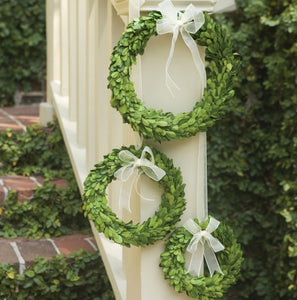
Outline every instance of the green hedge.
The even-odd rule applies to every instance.
[[[13,96],[16,89],[29,90],[33,84],[45,78],[45,68],[46,62],[45,55],[46,51],[45,32],[45,0],[0,0],[0,91],[0,106],[12,104]]]
[[[241,55],[241,71],[236,81],[236,98],[230,106],[228,117],[218,123],[208,134],[210,212],[231,225],[236,231],[237,236],[244,247],[245,259],[240,282],[232,289],[225,299],[277,300],[288,300],[297,299],[297,148],[297,5],[296,0],[279,1],[265,0],[237,0],[239,8],[236,12],[217,18],[229,27],[236,50]]]
[[[71,254],[66,257],[62,255],[57,255],[51,260],[41,258],[37,258],[34,262],[32,266],[25,270],[23,274],[18,274],[18,270],[14,265],[0,264],[0,298],[7,300],[69,300],[73,299],[90,300],[113,300],[115,299],[100,257],[98,252],[87,252],[81,251]]]
[[[18,236],[36,238],[53,236],[57,236],[71,232],[71,230],[84,230],[90,227],[87,219],[83,217],[81,196],[76,182],[60,129],[57,123],[49,123],[47,127],[43,127],[36,125],[29,126],[26,133],[12,131],[9,129],[0,133],[0,160],[1,164],[0,175],[16,174],[19,175],[42,175],[45,179],[42,187],[35,188],[34,195],[30,201],[18,202],[16,191],[10,191],[8,197],[0,204],[0,237],[10,238],[14,238]],[[48,181],[56,178],[62,178],[67,182],[68,188],[58,188]]]

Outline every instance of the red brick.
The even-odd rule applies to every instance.
[[[26,201],[33,197],[33,188],[37,186],[29,177],[21,176],[2,176],[0,179],[2,179],[4,184],[8,190],[16,190],[18,195],[18,200],[21,201]]]
[[[38,117],[39,115],[39,106],[15,106],[11,107],[7,107],[3,108],[7,113],[16,117],[19,116],[33,116]]]
[[[57,253],[52,244],[48,241],[44,239],[40,239],[42,240],[26,240],[18,242],[17,243],[19,250],[26,263],[26,267],[30,266],[35,258],[38,256],[40,256],[44,258],[49,259],[55,255],[57,254]]]
[[[19,121],[25,126],[29,126],[31,125],[39,122],[39,106],[15,106],[17,107],[13,107],[1,108],[5,111],[10,115],[12,115],[15,119]],[[16,123],[16,122],[12,120],[7,116],[0,111],[0,131],[4,131],[6,128],[10,128],[13,130],[19,131],[23,131],[23,128]]]
[[[55,184],[57,188],[68,188],[68,185],[66,181],[62,179],[57,179],[49,181],[53,184]]]
[[[14,264],[18,264],[18,260],[16,255],[13,249],[9,243],[6,241],[8,240],[0,239],[0,262],[3,263]]]
[[[75,251],[82,249],[88,251],[94,251],[94,250],[90,244],[84,239],[88,237],[88,236],[81,234],[71,234],[73,235],[64,236],[56,238],[53,239],[56,245],[62,254],[67,255]]]
[[[0,202],[2,202],[5,198],[5,194],[3,186],[0,185]]]

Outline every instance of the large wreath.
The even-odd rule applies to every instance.
[[[84,210],[89,220],[93,221],[98,231],[104,233],[107,238],[111,239],[117,243],[127,246],[133,245],[140,246],[151,244],[164,238],[170,231],[174,229],[174,225],[178,222],[185,208],[184,190],[184,186],[180,169],[174,167],[172,160],[162,153],[153,148],[151,148],[156,166],[164,170],[167,174],[157,183],[162,187],[164,191],[161,197],[161,201],[159,208],[151,218],[149,218],[141,224],[133,224],[132,221],[126,223],[122,220],[118,218],[108,205],[108,201],[106,193],[106,189],[110,182],[115,179],[115,173],[126,164],[120,159],[119,154],[122,150],[127,150],[137,157],[141,156],[144,147],[138,150],[133,146],[115,149],[109,154],[105,156],[103,161],[97,164],[89,174],[84,183]]]
[[[117,109],[121,114],[124,122],[130,124],[134,130],[144,137],[155,141],[159,141],[180,139],[192,136],[198,132],[202,132],[214,124],[217,119],[219,119],[224,112],[225,102],[233,96],[232,84],[232,80],[237,62],[234,57],[230,41],[226,36],[226,32],[222,27],[215,23],[209,15],[205,12],[205,23],[198,32],[192,35],[193,39],[201,46],[206,46],[206,56],[208,71],[207,89],[205,89],[202,101],[197,101],[192,111],[175,115],[170,112],[146,108],[144,104],[136,95],[133,82],[130,80],[130,76],[132,63],[136,64],[136,58],[138,54],[142,55],[150,36],[157,35],[156,28],[156,22],[163,17],[160,12],[154,11],[147,16],[141,17],[130,23],[115,47],[111,57],[110,72],[108,78],[109,82],[108,86],[112,92],[111,105]]]
[[[203,300],[209,300],[221,298],[228,288],[235,283],[240,270],[240,267],[243,260],[240,246],[237,242],[232,230],[230,227],[221,223],[217,229],[213,233],[213,237],[217,238],[226,248],[222,251],[217,253],[218,261],[223,274],[215,272],[213,276],[193,276],[189,274],[185,267],[185,261],[184,254],[188,245],[192,239],[193,235],[183,227],[178,227],[167,240],[165,250],[161,255],[161,260],[160,267],[162,268],[165,275],[165,279],[169,279],[171,284],[177,292],[186,292],[188,296]],[[198,225],[203,229],[206,228],[208,221]]]

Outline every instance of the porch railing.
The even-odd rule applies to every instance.
[[[90,169],[114,148],[119,148],[123,145],[134,144],[134,134],[128,125],[123,125],[120,115],[110,107],[110,92],[107,88],[107,83],[109,60],[113,47],[120,37],[127,23],[134,17],[131,7],[139,0],[46,0],[47,34],[47,103],[41,104],[41,119],[45,122],[49,120],[54,113],[58,118],[80,190],[83,192],[83,183]],[[143,269],[141,255],[138,249],[127,250],[108,240],[92,226],[96,240],[117,299],[142,300],[151,299],[162,300],[166,298],[155,298],[145,294],[145,285],[141,276]],[[175,5],[182,8],[192,2],[210,11],[218,11],[235,8],[234,0],[181,1],[173,1]],[[145,1],[141,9],[147,11],[157,8],[158,0]],[[184,295],[174,295],[169,286],[168,291],[162,292],[169,299],[189,299]],[[121,215],[111,189],[109,194],[111,201],[110,206],[120,217]],[[136,71],[136,77],[142,73]],[[196,140],[192,148],[196,149]],[[152,255],[146,252],[145,256]],[[134,261],[138,257],[138,262]]]

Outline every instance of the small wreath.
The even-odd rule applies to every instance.
[[[217,299],[223,296],[223,294],[231,285],[235,283],[240,270],[240,267],[243,260],[240,246],[237,242],[232,229],[228,226],[220,223],[219,227],[213,232],[213,236],[219,240],[224,245],[225,249],[217,254],[219,265],[224,275],[217,272],[211,277],[209,276],[193,276],[188,273],[185,267],[185,262],[184,253],[193,235],[183,227],[178,227],[167,240],[165,250],[161,255],[161,260],[160,267],[162,268],[165,275],[165,279],[169,279],[171,284],[177,292],[186,292],[187,295],[193,298],[204,300]],[[200,224],[195,220],[203,230],[207,227],[208,221]]]
[[[170,231],[174,229],[174,225],[178,222],[185,208],[184,187],[183,181],[180,169],[174,167],[172,160],[162,153],[151,147],[156,166],[164,170],[167,174],[157,183],[162,187],[164,191],[161,197],[161,201],[159,208],[151,218],[149,218],[141,224],[133,224],[132,221],[126,223],[118,218],[108,205],[108,201],[106,195],[106,189],[109,183],[115,179],[114,173],[126,164],[119,158],[119,152],[126,149],[139,158],[144,147],[138,150],[133,146],[118,149],[115,149],[109,154],[105,156],[103,161],[97,164],[89,174],[84,183],[84,207],[85,213],[89,220],[93,221],[98,231],[104,233],[107,238],[111,239],[117,243],[127,246],[133,245],[140,246],[151,244],[164,238]]]
[[[142,55],[150,36],[157,35],[156,28],[156,22],[163,17],[160,12],[154,11],[147,16],[141,17],[130,23],[115,47],[111,57],[110,71],[108,79],[109,81],[108,87],[112,90],[111,105],[117,109],[122,116],[124,123],[129,123],[134,130],[144,137],[156,141],[173,140],[186,138],[194,135],[198,132],[202,132],[214,124],[217,119],[224,113],[225,103],[234,93],[232,89],[232,80],[237,62],[232,51],[230,40],[226,37],[226,31],[220,26],[213,21],[209,15],[205,13],[205,23],[197,33],[191,35],[196,42],[201,46],[206,46],[206,57],[209,70],[208,74],[207,87],[204,92],[203,100],[197,101],[192,111],[175,115],[169,111],[165,113],[161,110],[147,109],[136,95],[133,82],[130,80],[130,76],[132,63],[136,64],[136,57],[138,54]]]

